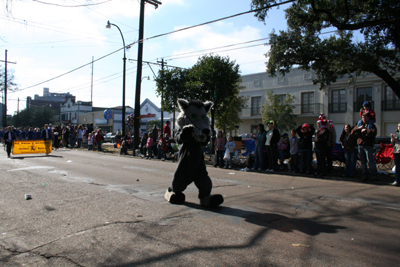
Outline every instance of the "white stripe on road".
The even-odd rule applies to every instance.
[[[30,167],[20,168],[8,170],[9,172],[18,171],[28,170],[39,169],[52,169],[55,167],[47,166],[32,166]]]

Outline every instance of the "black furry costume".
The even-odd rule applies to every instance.
[[[181,113],[178,118],[178,123],[181,128],[175,137],[178,144],[182,144],[179,152],[177,168],[175,172],[171,187],[167,189],[165,196],[166,200],[174,204],[182,204],[185,200],[185,196],[182,192],[186,189],[188,185],[194,182],[199,191],[199,197],[201,205],[205,206],[214,207],[220,205],[223,201],[222,195],[210,195],[212,187],[212,183],[206,168],[202,146],[207,145],[210,139],[209,119],[206,115],[211,108],[212,102],[190,101],[179,99],[178,103],[181,109]]]

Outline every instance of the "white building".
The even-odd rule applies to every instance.
[[[344,78],[340,79],[335,83],[319,91],[319,84],[314,85],[312,81],[315,74],[298,69],[293,69],[283,77],[270,77],[266,72],[242,76],[242,81],[241,86],[246,87],[238,94],[244,96],[249,96],[248,105],[249,108],[243,109],[240,115],[242,122],[239,126],[239,133],[256,133],[258,124],[262,122],[260,110],[266,99],[266,89],[271,90],[282,97],[286,97],[287,93],[294,96],[294,115],[296,115],[295,122],[299,125],[306,123],[315,125],[318,117],[320,113],[324,113],[327,119],[333,120],[338,135],[339,137],[345,124],[356,125],[360,118],[359,111],[364,101],[372,101],[373,108],[376,114],[376,124],[378,131],[378,136],[388,136],[397,129],[397,125],[400,121],[400,100],[386,84],[382,79],[373,74],[366,75],[365,77],[358,77],[355,83],[350,84],[348,78]]]
[[[77,125],[79,120],[79,115],[85,113],[90,112],[93,110],[91,102],[76,101],[76,102],[71,99],[68,99],[65,103],[60,106],[60,123],[70,123],[74,125]]]

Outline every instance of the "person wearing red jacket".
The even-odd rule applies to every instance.
[[[171,136],[171,130],[169,124],[170,126],[170,121],[166,121],[166,124],[164,125],[163,132],[164,137],[166,133],[167,134],[170,136]]]
[[[371,102],[367,101],[366,100],[363,104],[363,106],[360,110],[360,116],[362,119],[363,114],[369,114],[370,120],[368,125],[371,130],[376,120],[376,116],[375,112],[372,108],[371,106]],[[360,119],[357,124],[357,127],[359,127],[363,125],[363,121],[364,120]]]

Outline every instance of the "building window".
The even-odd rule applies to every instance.
[[[385,111],[400,110],[400,99],[393,91],[389,86],[386,86],[385,89],[385,96],[384,100],[382,104],[382,110]]]
[[[314,113],[314,92],[309,92],[307,93],[302,93],[301,96],[301,112],[304,113]]]
[[[303,75],[303,79],[306,80],[311,80],[312,78],[312,74],[310,73],[306,73]]]
[[[279,103],[283,103],[284,102],[286,98],[286,94],[280,94],[279,93],[278,98]]]
[[[346,107],[347,107],[345,90],[343,89],[339,89],[341,90],[335,90],[331,91],[331,97],[330,112],[333,113],[342,113],[346,112]]]
[[[353,108],[354,112],[359,112],[359,111],[362,107],[363,103],[366,101],[371,101],[372,103],[372,107],[373,109],[372,94],[372,87],[365,87],[363,88],[358,88],[357,91],[357,98]]]
[[[254,86],[259,86],[260,84],[260,80],[259,79],[255,79],[254,82]]]
[[[252,97],[251,100],[251,116],[256,116],[261,114],[261,96],[257,97]]]

